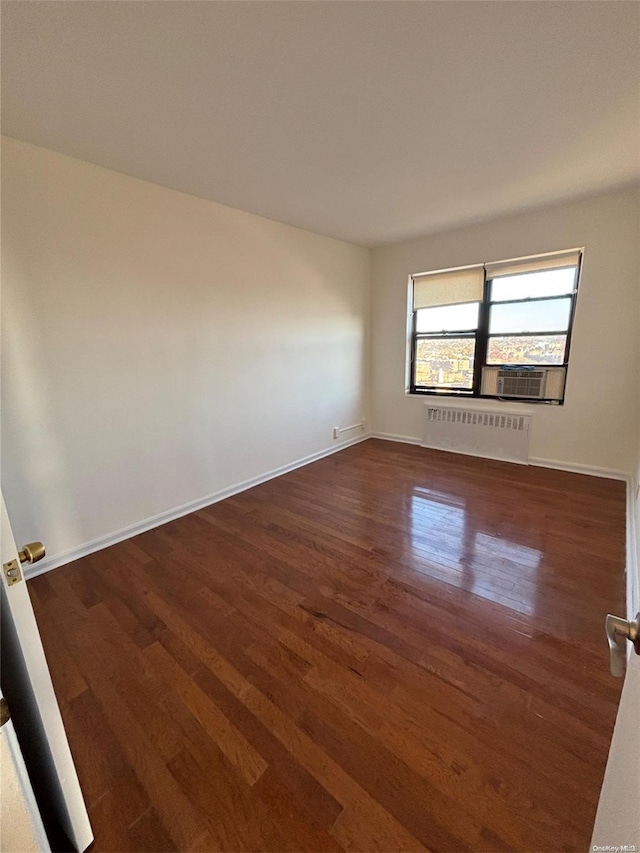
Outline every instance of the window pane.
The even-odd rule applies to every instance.
[[[520,336],[510,337],[506,336],[490,338],[488,347],[487,364],[546,364],[555,365],[563,363],[566,340],[566,335],[553,335],[551,336]]]
[[[575,266],[563,269],[543,271],[512,276],[506,276],[493,279],[491,286],[491,301],[502,301],[506,300],[559,295],[572,292],[575,286]]]
[[[490,310],[489,333],[493,334],[527,332],[560,331],[566,331],[568,327],[571,304],[571,298],[539,301],[541,302],[525,302],[493,305]]]
[[[415,370],[415,384],[419,386],[472,389],[475,345],[475,338],[421,339],[417,340]]]
[[[479,303],[465,303],[455,305],[421,309],[417,310],[417,332],[463,331],[476,329],[478,324]]]

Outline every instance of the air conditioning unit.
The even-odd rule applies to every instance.
[[[517,398],[535,400],[548,400],[559,401],[563,400],[566,371],[564,367],[503,367],[487,367],[483,369],[482,394],[504,398]]]
[[[537,370],[517,369],[505,368],[498,371],[497,388],[497,395],[503,397],[524,397],[538,399],[543,399],[545,395],[546,374],[543,369]]]

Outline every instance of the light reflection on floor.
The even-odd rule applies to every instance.
[[[471,513],[465,498],[415,486],[410,497],[410,519],[411,547],[418,564],[417,570],[483,598],[494,601],[526,615],[531,615],[535,609],[537,575],[543,554],[541,550],[524,545],[496,531],[495,519],[483,521],[481,508]]]

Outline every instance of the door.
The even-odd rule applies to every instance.
[[[640,851],[640,658],[638,654],[630,653],[628,665],[598,807],[592,840],[592,850]]]
[[[2,690],[7,700],[15,733],[27,768],[44,827],[53,848],[84,851],[94,839],[53,687],[31,603],[22,574],[17,551],[3,498],[1,504],[2,561],[3,567],[1,585],[2,629]],[[3,566],[12,562],[8,578]]]

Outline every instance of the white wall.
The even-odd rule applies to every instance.
[[[411,273],[517,257],[582,246],[586,247],[575,322],[565,402],[563,407],[532,406],[516,407],[534,414],[530,453],[535,458],[630,473],[637,453],[639,335],[638,310],[638,226],[640,214],[639,192],[632,189],[574,203],[552,207],[376,249],[373,253],[372,332],[373,432],[420,438],[424,404],[434,397],[405,396],[406,308],[407,281]],[[481,401],[484,407],[500,409],[501,403]],[[459,405],[474,405],[467,400]]]
[[[591,844],[591,848],[625,844],[624,838],[635,839],[630,843],[636,843],[640,837],[640,813],[637,806],[640,801],[640,747],[637,734],[638,710],[640,706],[640,660],[633,652],[631,644],[627,643],[628,662],[623,689],[599,802]],[[627,603],[627,619],[634,619],[640,608],[640,421],[635,424],[637,440],[637,456],[635,469],[630,481],[628,516]],[[640,318],[640,270],[637,272],[637,310]],[[640,390],[640,375],[637,383]]]
[[[3,338],[2,485],[18,542],[42,539],[51,556],[337,445],[331,428],[349,425],[367,415],[370,251],[144,182],[5,137],[2,162]]]

